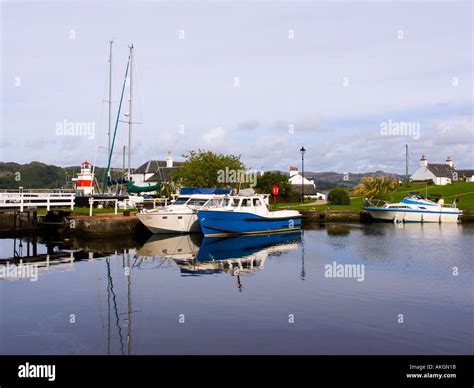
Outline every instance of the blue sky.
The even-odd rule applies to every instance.
[[[108,40],[114,39],[113,100],[118,101],[130,43],[135,45],[134,121],[141,122],[133,128],[133,166],[150,159],[164,159],[170,149],[177,160],[186,150],[200,148],[219,152],[239,154],[246,165],[252,168],[287,170],[290,165],[300,165],[299,149],[303,143],[307,150],[305,164],[307,170],[364,172],[381,169],[400,173],[404,171],[404,144],[410,146],[410,170],[414,171],[423,152],[431,162],[442,162],[451,154],[459,168],[473,168],[472,78],[473,58],[472,32],[473,15],[471,2],[203,2],[153,2],[108,2],[2,3],[2,63],[0,160],[23,163],[35,160],[58,165],[76,165],[86,159],[106,164],[106,151],[97,147],[106,145],[107,110]],[[418,123],[421,136],[381,136],[381,124],[389,121]],[[65,121],[95,123],[95,136],[58,136],[55,127]],[[121,166],[121,148],[128,136],[127,124],[120,124],[113,164]],[[178,39],[182,30],[186,39]],[[234,86],[235,76],[240,86]]]

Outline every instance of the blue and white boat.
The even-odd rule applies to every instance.
[[[205,236],[225,236],[243,234],[264,234],[282,232],[296,230],[301,228],[302,215],[297,211],[288,210],[274,211],[269,211],[266,202],[265,197],[260,195],[239,195],[229,197],[225,199],[222,207],[206,209],[205,206],[198,210],[198,220],[202,231]]]
[[[398,203],[390,203],[384,202],[383,206],[375,205],[366,199],[366,204],[365,208],[374,219],[379,220],[397,222],[420,222],[453,223],[457,222],[462,213],[456,206],[454,202],[451,206],[444,206],[444,202],[441,198],[437,203],[415,194],[411,194]]]

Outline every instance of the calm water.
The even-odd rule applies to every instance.
[[[203,240],[197,236],[152,237],[149,241],[54,241],[37,244],[35,255],[39,257],[37,281],[1,279],[0,353],[5,354],[473,354],[473,267],[474,225],[404,225],[382,224],[360,225],[332,224],[305,229],[302,233],[221,240]],[[33,255],[33,242],[5,239],[0,241],[0,258],[12,257],[14,250],[20,255]],[[326,265],[341,264],[363,265],[364,277],[329,277]],[[45,254],[50,253],[48,268]]]

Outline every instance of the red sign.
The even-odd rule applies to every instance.
[[[278,195],[279,191],[279,186],[277,185],[273,185],[272,188],[272,192],[274,199],[273,197],[274,201],[272,202],[276,203],[276,196]]]

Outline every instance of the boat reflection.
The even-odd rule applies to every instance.
[[[263,267],[268,256],[280,255],[286,251],[296,249],[301,241],[301,231],[263,235],[252,235],[233,237],[206,237],[202,239],[195,235],[182,235],[171,237],[167,235],[153,235],[138,252],[139,257],[160,257],[171,259],[179,266],[181,275],[186,276],[195,276],[219,273],[227,273],[234,275],[253,272]]]
[[[172,259],[177,259],[188,260],[196,258],[203,238],[200,234],[197,234],[182,234],[178,235],[160,234],[154,234],[138,251],[138,256],[143,257],[162,257]]]

